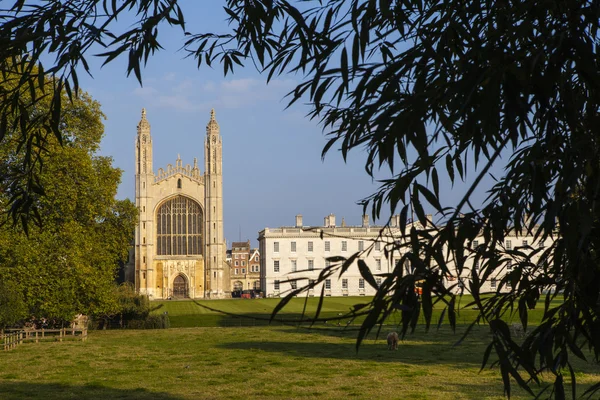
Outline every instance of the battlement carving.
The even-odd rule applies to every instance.
[[[154,180],[155,183],[165,180],[173,176],[179,174],[188,177],[194,181],[198,182],[200,184],[204,184],[204,178],[199,169],[197,165],[197,160],[198,159],[194,158],[194,165],[193,167],[188,164],[184,167],[181,160],[180,156],[178,156],[175,166],[168,164],[167,169],[159,168]]]

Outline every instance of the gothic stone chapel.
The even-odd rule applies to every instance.
[[[134,273],[135,286],[138,291],[154,299],[181,298],[221,298],[230,296],[229,271],[225,263],[226,246],[223,235],[222,163],[222,140],[213,109],[207,126],[204,148],[205,172],[201,172],[195,157],[193,168],[189,164],[183,166],[181,158],[177,158],[175,166],[169,164],[166,169],[161,168],[154,174],[152,160],[153,149],[149,123],[143,108],[141,119],[137,127],[135,187],[136,205],[139,210],[139,220],[135,234]]]

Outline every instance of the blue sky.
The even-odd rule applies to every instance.
[[[293,225],[295,214],[303,214],[305,225],[320,225],[329,213],[336,213],[338,224],[344,216],[347,224],[360,224],[362,208],[356,202],[375,191],[378,186],[364,171],[364,154],[354,151],[346,164],[337,150],[331,150],[323,163],[320,153],[327,140],[318,124],[305,117],[309,110],[305,105],[297,105],[286,110],[285,94],[301,81],[302,76],[288,75],[278,77],[269,83],[251,65],[224,78],[221,66],[197,68],[196,62],[180,50],[185,38],[179,29],[164,28],[158,39],[165,49],[152,56],[143,72],[143,88],[133,76],[126,78],[126,57],[122,57],[101,68],[99,60],[92,62],[93,78],[80,76],[81,87],[99,101],[106,116],[105,134],[100,153],[113,157],[115,166],[124,171],[118,197],[134,199],[134,142],[142,108],[146,108],[154,145],[154,171],[174,163],[179,153],[184,164],[192,164],[195,156],[203,167],[203,140],[211,108],[215,109],[223,138],[224,223],[227,242],[250,239],[253,246],[257,245],[258,232],[266,227]],[[191,32],[227,30],[226,15],[220,2],[200,2],[188,0],[181,3],[188,23],[187,30]],[[447,181],[443,186],[445,201],[456,203],[464,191],[463,185],[452,189]]]

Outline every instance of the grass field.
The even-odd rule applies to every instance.
[[[281,299],[271,298],[269,299],[234,299],[214,301],[193,300],[179,301],[157,301],[151,303],[155,313],[168,312],[172,327],[249,326],[264,326],[268,325],[273,310]],[[324,301],[320,316],[320,318],[326,318],[330,324],[337,324],[336,317],[348,311],[353,305],[368,302],[366,297],[327,297]],[[277,316],[272,324],[280,324],[287,321],[292,322],[301,318],[304,305],[304,298],[294,298],[286,306],[281,314]],[[459,304],[461,305],[457,318],[457,323],[462,325],[472,322],[477,315],[477,311],[465,306],[473,299],[465,295]],[[536,325],[542,319],[543,302],[540,302],[535,310],[530,311],[529,322]],[[306,310],[307,317],[313,317],[317,308],[318,298],[309,298]],[[443,303],[439,302],[435,308],[432,319],[435,326],[443,309]],[[397,324],[400,320],[399,315],[390,317],[388,322],[390,325]],[[345,325],[348,319],[344,319],[338,322]],[[558,305],[559,301],[554,301],[553,305]],[[426,323],[421,316],[421,323]],[[360,319],[354,323],[361,323]]]
[[[476,328],[468,340],[458,347],[451,346],[460,337],[444,326],[427,334],[421,333],[407,337],[398,351],[388,351],[383,339],[368,338],[357,353],[355,347],[356,328],[345,329],[323,324],[311,330],[286,326],[267,326],[174,328],[166,330],[91,331],[87,342],[24,344],[11,351],[0,353],[0,398],[9,400],[34,398],[53,399],[139,399],[143,400],[208,399],[272,399],[305,398],[336,399],[348,398],[371,399],[504,399],[499,373],[494,370],[479,371],[483,350],[489,334],[486,328]],[[214,313],[191,302],[166,302],[156,312],[168,311],[173,324],[190,324],[196,319],[215,317]],[[247,315],[267,315],[277,300],[233,300],[206,302],[208,306]],[[600,368],[579,362],[576,368],[580,394],[585,387],[600,380]],[[354,302],[350,299],[327,299],[328,312],[335,314]],[[513,399],[529,398],[524,392],[514,388]],[[294,315],[298,306],[294,301],[286,311]]]

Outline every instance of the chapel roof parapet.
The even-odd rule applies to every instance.
[[[197,160],[198,159],[194,158],[194,165],[193,167],[187,164],[183,167],[182,161],[179,155],[178,155],[175,166],[168,164],[166,170],[160,167],[154,181],[157,183],[167,179],[175,175],[179,174],[187,177],[201,184],[204,184],[204,178],[199,169],[197,164]]]

